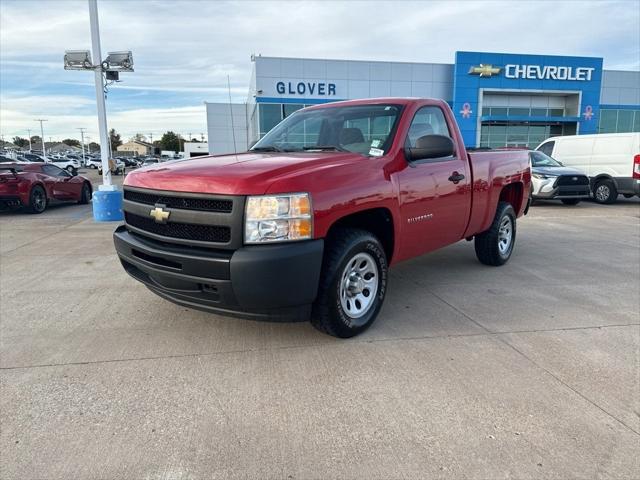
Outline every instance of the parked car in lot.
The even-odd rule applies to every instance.
[[[18,156],[20,160],[22,160],[32,162],[44,162],[47,160],[41,155],[33,153],[28,153],[24,152],[18,155]]]
[[[590,179],[594,200],[599,203],[610,204],[615,202],[620,193],[627,197],[640,196],[640,132],[630,133],[602,134],[566,136],[548,138],[535,149],[560,161],[568,167],[574,167],[586,172]]]
[[[91,200],[92,188],[90,181],[84,177],[74,175],[50,163],[0,164],[0,209],[24,207],[33,213],[42,213],[51,202],[66,202],[73,201],[84,204]]]
[[[516,240],[516,218],[524,214],[531,187],[528,151],[467,152],[452,112],[446,102],[440,100],[391,98],[340,102],[298,110],[275,127],[247,153],[196,158],[147,166],[129,173],[124,182],[125,224],[113,233],[116,249],[125,271],[161,297],[184,306],[260,319],[310,319],[316,328],[333,336],[350,337],[361,333],[373,323],[385,299],[389,266],[465,239],[475,239],[475,253],[482,264],[498,266],[509,261]]]
[[[529,151],[531,161],[532,171],[532,199],[560,200],[567,205],[577,205],[582,199],[590,198],[590,182],[588,176],[580,170],[575,168],[566,167],[558,161],[540,151]]]
[[[109,162],[111,173],[115,175],[123,175],[125,172],[125,165],[122,161],[113,159],[110,159]],[[98,174],[102,176],[102,164],[101,162],[98,166]]]
[[[73,174],[77,173],[77,169],[80,168],[80,163],[78,160],[66,157],[56,158],[48,159],[48,162],[53,164],[58,167],[64,169]]]
[[[99,158],[87,157],[85,161],[85,165],[87,168],[98,169],[101,165],[101,159]]]

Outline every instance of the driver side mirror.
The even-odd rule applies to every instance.
[[[443,135],[431,134],[419,137],[415,143],[415,147],[406,148],[406,156],[408,161],[413,161],[454,156],[455,148],[453,141],[450,137]]]

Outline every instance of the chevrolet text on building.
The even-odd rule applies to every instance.
[[[505,77],[513,79],[552,80],[581,81],[591,81],[592,73],[595,69],[591,67],[544,66],[536,65],[527,65],[509,64],[504,66],[505,73]],[[469,74],[478,75],[481,77],[489,77],[500,74],[503,68],[490,65],[481,64],[470,68]]]
[[[596,68],[588,67],[550,66],[530,65],[522,65],[510,64],[504,66],[505,72],[505,77],[510,78],[517,79],[521,78],[526,79],[551,80],[580,81],[591,81],[593,72]]]
[[[387,97],[441,98],[450,105],[458,121],[465,145],[469,147],[536,147],[547,138],[559,136],[640,131],[640,71],[607,70],[603,68],[603,58],[487,52],[458,51],[453,62],[447,64],[385,61],[370,61],[269,57],[255,56],[247,101],[241,104],[206,103],[210,153],[221,153],[244,149],[258,140],[278,123],[296,111],[311,105],[341,100]],[[370,125],[366,135],[374,134],[379,125]]]

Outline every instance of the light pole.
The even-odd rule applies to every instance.
[[[46,162],[47,160],[46,154],[45,141],[43,127],[43,122],[49,121],[46,119],[38,119],[34,120],[40,123],[41,133],[42,152],[45,160]]]
[[[109,141],[107,125],[105,99],[102,68],[95,68],[94,71],[99,132],[103,179],[103,184],[99,189],[107,191],[114,190],[112,183],[111,174],[109,163]],[[102,58],[99,29],[99,24],[97,0],[88,0],[93,57],[96,61],[100,62]]]
[[[83,166],[86,164],[85,159],[85,150],[84,135],[84,131],[87,129],[83,127],[77,127],[78,131],[79,129],[81,133],[81,137],[82,157],[82,164]]]
[[[31,133],[31,129],[27,129],[28,134],[29,148],[29,152],[33,151],[32,150]]]
[[[110,167],[110,144],[107,123],[105,97],[107,87],[119,79],[119,72],[133,72],[133,57],[130,51],[109,52],[103,61],[101,51],[97,0],[88,0],[93,58],[97,64],[92,63],[91,52],[84,50],[65,51],[64,60],[64,70],[90,70],[94,72],[99,133],[103,182],[93,196],[93,207],[94,219],[98,221],[118,221],[123,219],[122,200],[122,193],[112,183]]]

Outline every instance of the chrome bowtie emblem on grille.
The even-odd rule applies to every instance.
[[[170,215],[170,211],[165,211],[160,207],[156,207],[150,211],[149,215],[154,218],[155,222],[160,223],[166,223],[166,222]]]
[[[579,179],[576,177],[572,177],[572,181],[576,181]]]

